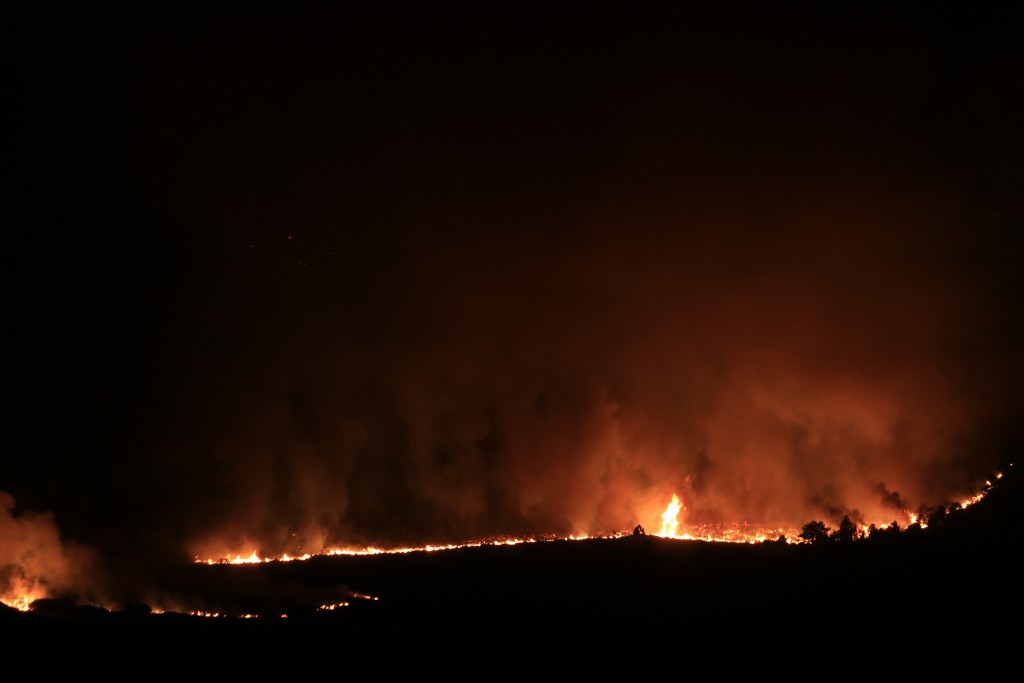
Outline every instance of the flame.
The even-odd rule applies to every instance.
[[[971,505],[975,504],[985,497],[988,491],[987,489],[981,492],[980,492],[969,498],[960,502],[958,506],[962,509],[965,509]]]
[[[205,558],[194,556],[195,563],[236,565],[261,563],[303,561],[316,556],[367,555],[433,552],[483,546],[507,546],[531,543],[617,538],[631,535],[626,532],[578,533],[566,535],[549,534],[524,538],[503,536],[457,543],[386,548],[373,546],[359,548],[326,546],[317,551],[292,554],[266,555],[253,548],[251,541],[222,554]],[[757,543],[769,541],[801,542],[799,529],[757,528],[745,522],[736,524],[689,524],[684,527],[680,517],[685,508],[679,495],[674,493],[660,516],[660,530],[656,535],[663,538],[732,543]],[[15,562],[6,566],[0,563],[0,603],[22,611],[30,611],[37,600],[52,597],[61,575],[39,571],[37,566],[30,563]],[[1002,472],[996,472],[977,493],[950,505],[950,509],[964,509],[984,499],[1004,476]],[[163,605],[155,608],[153,613],[180,612],[214,618],[228,615],[217,612],[173,608]],[[375,596],[352,594],[349,600],[321,605],[320,610],[331,611],[347,607],[355,600],[377,601]],[[926,526],[926,519],[908,509],[903,509],[903,516],[911,524]],[[862,519],[858,524],[859,536],[864,537],[871,529]],[[888,529],[896,522],[889,521],[872,525],[877,529]],[[62,567],[69,562],[65,550],[59,557]],[[258,615],[244,614],[241,618],[254,618]]]
[[[278,562],[302,561],[317,556],[399,554],[421,552],[433,552],[483,546],[508,546],[529,543],[617,538],[629,535],[625,532],[559,535],[551,534],[524,538],[503,536],[450,544],[384,548],[373,546],[360,548],[346,547],[325,547],[318,551],[299,554],[263,555],[248,544],[239,550],[204,559],[197,555],[193,557],[196,563],[232,565]],[[656,536],[673,539],[731,543],[759,543],[768,541],[801,542],[800,529],[754,528],[746,522],[736,524],[689,524],[684,528],[680,520],[681,513],[686,509],[678,494],[674,493],[660,516],[661,526]],[[35,601],[50,596],[52,589],[43,577],[7,567],[0,593],[0,603],[28,612]],[[964,509],[984,499],[994,488],[993,482],[1003,478],[1003,472],[997,472],[977,493],[951,505],[951,509]],[[857,526],[860,537],[867,536],[872,525],[877,529],[888,529],[896,523],[891,521],[869,525],[862,520]],[[229,616],[220,612],[168,609],[165,611],[182,612],[212,618]],[[902,512],[910,524],[926,525],[926,521],[907,508]],[[320,605],[320,610],[329,611],[350,606],[351,600]],[[375,596],[353,594],[350,599],[377,601]],[[162,614],[166,607],[158,606],[153,612]],[[241,618],[254,618],[258,615],[244,614]]]
[[[673,494],[672,498],[665,511],[661,516],[662,522],[661,530],[658,536],[677,538],[678,516],[682,508],[681,502],[677,494]]]
[[[35,600],[48,597],[48,592],[42,583],[26,579],[22,577],[17,577],[11,581],[8,590],[0,594],[0,602],[21,611],[28,611]]]
[[[21,611],[30,611],[34,602],[57,595],[85,594],[91,602],[98,598],[91,594],[98,591],[100,581],[94,581],[92,572],[97,569],[96,556],[91,549],[63,539],[52,514],[48,512],[16,511],[14,496],[0,489],[0,603]]]
[[[484,546],[513,545],[539,542],[618,538],[629,535],[626,531],[600,534],[543,535],[525,538],[513,537],[499,537],[448,544],[384,548],[373,546],[360,548],[346,547],[325,547],[317,552],[309,552],[296,556],[285,554],[275,556],[262,555],[253,549],[204,559],[195,556],[196,563],[215,564],[229,564],[284,562],[308,559],[315,556],[357,556],[441,551]],[[788,543],[801,543],[800,528],[769,528],[755,527],[746,522],[731,524],[689,524],[684,528],[679,518],[685,507],[678,494],[674,493],[660,517],[662,526],[656,536],[670,539],[728,543],[760,543],[770,541],[784,541]],[[989,479],[981,491],[955,504],[959,508],[963,509],[983,499],[995,487]],[[908,523],[926,526],[926,522],[917,514],[905,508],[902,515]],[[867,536],[871,525],[860,521],[856,527],[860,536]],[[875,529],[890,529],[894,521],[875,522]],[[994,475],[995,480],[1003,478],[1001,472]]]

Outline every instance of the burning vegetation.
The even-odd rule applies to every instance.
[[[51,515],[14,514],[14,499],[4,494],[0,531],[4,540],[0,562],[0,603],[24,612],[49,600],[65,598],[97,606],[103,604],[95,588],[101,583],[91,572],[99,572],[94,556],[86,549],[63,543]],[[904,508],[901,518],[882,523],[866,523],[845,513],[833,528],[823,520],[811,520],[798,529],[758,528],[748,524],[731,525],[687,523],[685,502],[675,493],[659,516],[658,531],[649,536],[673,540],[698,541],[719,544],[783,544],[817,545],[896,538],[905,534],[914,535],[924,530],[951,527],[963,511],[980,503],[996,488],[1004,475],[999,471],[976,493],[959,501],[913,511]],[[213,557],[194,557],[196,565],[251,565],[303,562],[316,558],[445,553],[462,549],[622,538],[628,536],[648,536],[641,523],[630,534],[623,532],[587,535],[538,535],[526,537],[498,537],[455,543],[384,547],[329,547],[301,554],[264,555],[252,548]],[[244,612],[231,613],[187,605],[188,601],[161,598],[163,604],[155,608],[156,612],[181,612],[206,617],[229,616],[250,618],[257,615]],[[380,597],[346,590],[320,603],[319,610],[332,611],[351,606],[354,602],[373,603]]]
[[[59,596],[72,595],[80,601],[106,603],[99,593],[104,572],[94,550],[63,540],[52,515],[47,513],[15,514],[15,500],[8,494],[0,491],[0,603],[21,610],[28,610],[38,600]]]
[[[813,543],[861,540],[880,534],[894,534],[904,530],[915,531],[939,524],[950,516],[983,500],[1004,475],[998,471],[978,492],[957,502],[949,502],[932,507],[922,506],[916,513],[906,508],[898,511],[898,517],[887,522],[875,521],[866,523],[860,517],[855,521],[845,513],[834,530],[825,521],[813,520],[798,528],[764,528],[745,523],[734,524],[686,523],[684,517],[686,510],[683,500],[675,492],[660,516],[660,528],[653,536],[679,540],[696,540],[717,543]],[[552,541],[571,541],[598,538],[616,538],[626,536],[626,532],[561,535],[552,534],[523,537],[498,537],[455,543],[389,547],[330,547],[297,555],[284,554],[278,555],[262,554],[256,549],[230,552],[214,557],[195,556],[195,562],[206,564],[250,564],[300,561],[319,556],[350,556],[431,552],[486,546],[507,546]],[[646,535],[642,522],[634,528],[632,535]]]
[[[741,524],[733,528],[698,528],[687,523],[685,499],[674,494],[660,515],[656,534],[637,524],[631,533],[586,537],[523,537],[415,547],[337,549],[301,556],[261,557],[257,552],[185,563],[167,574],[161,599],[113,611],[35,595],[7,593],[0,614],[25,653],[58,648],[73,657],[70,667],[96,661],[179,662],[183,647],[190,652],[183,669],[230,674],[249,670],[295,672],[295,653],[345,651],[345,670],[354,680],[379,678],[382,671],[403,677],[440,656],[448,674],[474,678],[501,653],[508,657],[505,673],[524,664],[521,653],[545,650],[571,633],[589,642],[628,643],[653,637],[642,629],[685,614],[694,631],[670,630],[661,637],[668,648],[686,632],[687,643],[703,652],[727,642],[739,646],[750,669],[770,665],[748,655],[799,646],[802,656],[781,666],[827,674],[839,666],[856,681],[897,670],[888,658],[897,647],[900,671],[925,677],[956,672],[1003,681],[1005,668],[1016,666],[1016,628],[1002,629],[1019,611],[1019,531],[1024,523],[1015,477],[996,476],[983,490],[959,502],[936,507],[913,523],[859,527],[846,515],[833,528],[818,519],[807,523],[800,532],[775,537]],[[870,626],[885,646],[870,647],[852,662],[835,660],[833,645],[837,630]],[[606,673],[619,664],[635,675],[648,660],[631,656],[572,657],[571,672]],[[270,657],[241,661],[225,650],[224,642],[245,642]],[[339,659],[315,656],[311,667],[328,675]],[[48,574],[32,585],[57,585]]]

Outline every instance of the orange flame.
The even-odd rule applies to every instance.
[[[35,600],[49,596],[44,584],[38,581],[19,576],[8,580],[8,589],[0,593],[0,603],[22,611],[28,611]]]
[[[665,511],[661,516],[662,522],[661,530],[658,536],[677,538],[678,520],[678,516],[682,508],[681,502],[677,494],[673,494],[672,499]]]
[[[511,545],[555,541],[612,538],[627,535],[624,531],[601,534],[544,535],[524,538],[508,537],[495,537],[452,544],[383,548],[371,546],[359,548],[325,547],[318,551],[295,556],[286,554],[275,556],[261,556],[257,551],[245,550],[204,559],[196,555],[195,562],[210,564],[229,564],[283,562],[306,559],[315,556],[398,554],[421,552],[432,552],[482,546]],[[757,528],[746,522],[731,524],[697,523],[682,527],[679,517],[685,508],[678,494],[674,494],[661,516],[662,524],[656,536],[681,540],[693,540],[728,543],[756,543],[781,540],[788,543],[801,543],[800,529],[795,528]],[[982,500],[994,487],[989,480],[983,490],[957,504],[962,509]],[[909,510],[903,511],[910,524],[918,523],[926,527],[925,521]],[[857,527],[861,535],[866,535],[871,527],[862,521]],[[876,524],[876,528],[885,529],[892,525],[892,521]],[[995,478],[1000,479],[1003,473],[996,473]]]

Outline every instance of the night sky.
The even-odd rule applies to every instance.
[[[1020,22],[990,10],[878,10],[842,3],[723,4],[721,11],[622,2],[145,3],[134,9],[36,7],[8,17],[5,153],[5,394],[0,520],[8,565],[38,548],[64,548],[69,573],[80,549],[115,565],[128,556],[166,560],[256,548],[267,553],[315,551],[324,547],[457,541],[495,535],[598,533],[654,524],[676,491],[688,507],[682,521],[794,527],[812,519],[881,521],[968,495],[1024,445],[1024,201],[1024,60]]]

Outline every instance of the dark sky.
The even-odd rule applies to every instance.
[[[272,553],[351,545],[458,540],[496,534],[595,532],[653,525],[674,491],[683,496],[689,520],[790,526],[847,513],[868,522],[895,519],[901,506],[935,505],[971,491],[1021,449],[1024,228],[1021,202],[1024,100],[1020,23],[995,11],[879,10],[834,3],[730,4],[717,11],[622,2],[296,3],[143,3],[143,8],[40,7],[9,18],[6,150],[6,404],[0,489],[12,498],[6,530],[36,514],[53,521],[63,538],[115,557],[140,553],[174,557],[258,547]]]

